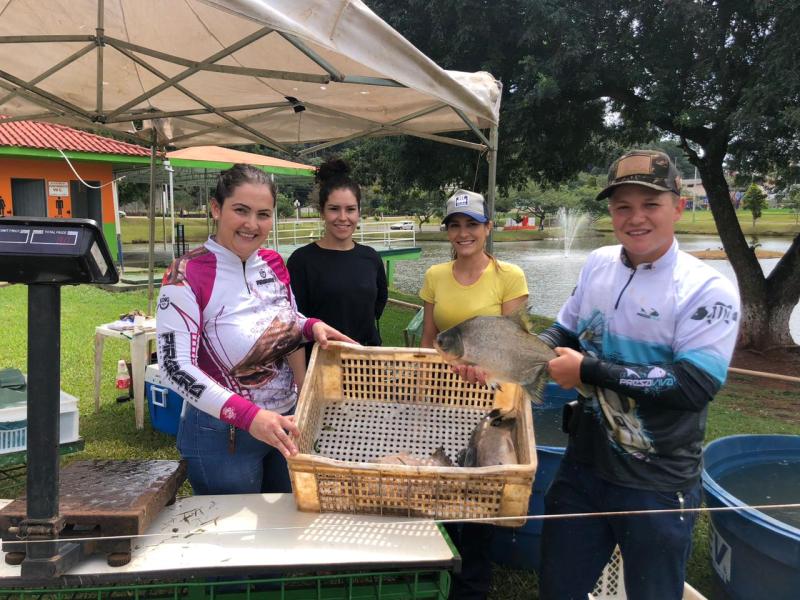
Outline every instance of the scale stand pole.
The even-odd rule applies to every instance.
[[[60,393],[60,313],[61,306],[60,286],[51,284],[29,284],[28,289],[28,355],[27,450],[28,459],[27,476],[27,505],[26,518],[19,526],[21,537],[35,542],[26,545],[26,557],[22,564],[22,576],[58,576],[67,570],[81,558],[81,545],[57,540],[65,525],[59,514],[59,447]]]

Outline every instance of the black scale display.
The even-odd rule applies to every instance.
[[[101,231],[94,221],[82,219],[55,219],[8,217],[0,220],[0,280],[31,285],[44,284],[70,285],[88,283],[117,283],[118,276],[109,250]]]
[[[132,533],[138,533],[148,522],[129,516],[137,511],[148,519],[170,502],[185,476],[185,465],[172,461],[77,461],[64,469],[64,482],[59,477],[60,347],[61,285],[114,284],[119,278],[110,252],[99,226],[93,220],[0,217],[0,281],[28,285],[28,357],[27,454],[28,458],[26,498],[17,499],[0,512],[5,559],[8,564],[21,564],[21,577],[32,580],[55,577],[65,573],[83,557],[96,551],[106,551],[110,566],[122,565],[130,560],[130,541],[104,548],[102,538],[113,533],[127,533],[118,523],[134,521]],[[109,494],[126,500],[121,507],[110,502],[106,511],[90,516],[89,528],[97,538],[97,543],[70,541],[70,537],[81,537],[72,528],[76,524],[86,531],[87,523],[59,511],[59,496],[66,494],[66,507],[83,505],[80,494],[88,494],[92,498],[114,489],[123,491]],[[79,489],[77,494],[69,492],[69,475],[77,471],[85,479],[87,471],[94,477],[94,489]]]

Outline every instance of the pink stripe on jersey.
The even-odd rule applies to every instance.
[[[292,306],[295,306],[290,285],[290,275],[280,254],[270,249],[260,248],[258,252],[259,257],[264,260],[276,275],[278,279],[284,286],[289,300]],[[303,336],[308,341],[314,341],[312,329],[314,324],[321,320],[314,318],[307,318],[303,325]]]
[[[291,302],[290,275],[280,254],[271,249],[260,248],[258,251],[259,257],[264,260],[276,275],[278,279],[284,286],[287,292],[287,297]]]
[[[186,265],[186,278],[196,297],[201,314],[205,309],[211,297],[214,287],[215,282],[217,257],[214,253],[207,250],[204,253],[191,259]]]
[[[260,408],[248,400],[237,394],[232,394],[222,407],[219,417],[222,421],[234,426],[247,432]]]
[[[305,323],[303,327],[303,334],[304,338],[308,341],[314,341],[313,330],[312,332],[313,325],[320,321],[320,319],[314,318],[307,318]]]

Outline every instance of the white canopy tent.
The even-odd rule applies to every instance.
[[[0,0],[0,114],[11,120],[44,120],[124,135],[155,147],[256,143],[299,156],[364,136],[410,135],[488,152],[489,163],[488,204],[494,206],[497,136],[501,86],[489,73],[465,73],[442,70],[358,0],[39,0]],[[445,133],[470,129],[476,141],[451,138]]]

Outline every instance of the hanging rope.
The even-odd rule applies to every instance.
[[[181,532],[174,529],[170,532],[160,533],[83,537],[70,537],[58,538],[72,542],[86,542],[108,540],[149,539],[160,538],[167,539],[192,537],[202,535],[239,535],[277,531],[308,530],[311,526],[316,531],[324,530],[332,532],[345,531],[351,533],[354,527],[373,527],[384,528],[398,526],[446,524],[455,523],[494,523],[504,521],[524,521],[588,518],[601,518],[620,516],[645,516],[655,514],[675,514],[732,512],[751,510],[767,511],[772,510],[800,509],[800,503],[783,504],[685,508],[630,511],[614,511],[583,513],[573,513],[554,515],[537,515],[452,519],[430,519],[350,522],[338,523],[316,523],[309,525],[218,531],[210,531],[203,528],[208,525],[216,523],[217,519],[211,519],[202,523],[195,529]],[[345,513],[319,513],[328,517],[352,517],[353,515]],[[38,543],[53,543],[48,539],[26,540],[22,538],[17,538],[29,544]]]
[[[481,160],[488,151],[489,150],[485,149],[478,153],[478,157],[476,163],[473,185],[471,189],[474,191],[477,183],[477,179]]]
[[[105,184],[97,186],[92,185],[86,182],[79,174],[67,156],[60,148],[55,148],[62,156],[76,177],[82,184],[88,188],[93,189],[102,189],[102,188],[113,184],[114,182],[123,180],[125,177],[124,175],[117,178]]]

